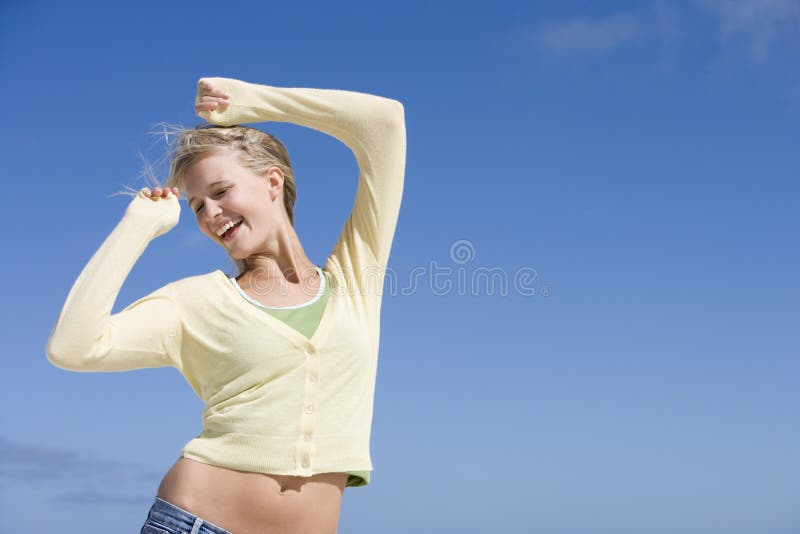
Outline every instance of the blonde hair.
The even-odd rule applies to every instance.
[[[221,126],[213,124],[203,123],[191,128],[161,122],[163,132],[153,132],[163,135],[169,147],[170,162],[168,179],[164,185],[159,185],[151,166],[145,161],[143,174],[155,184],[153,187],[167,188],[178,187],[183,195],[183,181],[186,170],[194,163],[203,158],[221,150],[232,149],[238,152],[242,165],[257,174],[265,174],[272,166],[277,167],[283,172],[283,202],[290,224],[294,226],[293,213],[297,195],[296,185],[288,152],[283,143],[276,137],[259,129],[243,125]],[[229,256],[236,266],[238,275],[246,269],[245,262]],[[134,196],[139,190],[119,193]]]

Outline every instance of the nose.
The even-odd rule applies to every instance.
[[[222,212],[222,210],[216,203],[207,201],[204,206],[205,221],[207,225],[208,224],[219,218]]]

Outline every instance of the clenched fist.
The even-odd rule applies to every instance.
[[[141,219],[143,225],[152,225],[152,238],[162,235],[178,224],[180,212],[179,191],[178,187],[168,188],[157,187],[152,191],[145,187],[132,199],[126,211],[126,215],[130,215]]]

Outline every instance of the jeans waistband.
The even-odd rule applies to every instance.
[[[231,534],[230,532],[210,522],[159,497],[155,497],[155,500],[149,512],[148,518],[183,533],[192,534]]]

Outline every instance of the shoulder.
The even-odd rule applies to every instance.
[[[224,280],[228,275],[219,270],[216,270],[206,273],[188,276],[171,282],[165,286],[176,296],[183,300],[193,300],[200,296],[207,295],[214,289],[219,287],[220,280]]]

